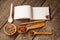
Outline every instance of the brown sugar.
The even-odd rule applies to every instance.
[[[32,37],[34,34],[34,32],[32,30],[28,32]]]
[[[21,32],[25,33],[27,29],[25,26],[19,26],[18,31],[18,32],[22,31]]]

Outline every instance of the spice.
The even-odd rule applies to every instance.
[[[27,29],[25,26],[19,26],[18,30],[19,34],[21,32],[25,33]]]
[[[16,33],[16,26],[14,24],[8,23],[3,27],[3,29],[5,33],[5,34],[10,35],[12,35]]]
[[[41,24],[36,24],[28,27],[26,26],[19,26],[18,31],[18,33],[24,33],[28,31],[29,30],[39,28],[45,26],[45,23],[39,23]]]

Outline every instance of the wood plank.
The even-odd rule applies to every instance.
[[[43,5],[41,4],[47,0],[37,0],[39,1],[35,0],[25,0],[27,1],[22,4],[24,5],[28,5],[26,4],[33,6],[38,6],[36,7]]]
[[[14,38],[6,35],[7,34],[5,34],[1,32],[0,31],[1,36],[0,34],[0,40],[14,40]]]
[[[51,0],[46,0],[42,5],[42,7],[49,7],[49,1]]]
[[[52,13],[59,4],[60,2],[60,0],[50,0],[49,4],[51,11]]]
[[[19,34],[17,38],[14,40],[32,40],[33,38],[34,37],[27,34]]]
[[[1,10],[0,13],[0,28],[4,25],[7,20],[9,13],[9,8],[10,4],[9,6],[9,1],[6,2],[1,4],[0,9]],[[7,7],[6,8],[6,6],[7,6]]]

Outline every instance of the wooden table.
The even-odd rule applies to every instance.
[[[0,0],[0,40],[60,40],[60,0],[14,0],[14,6],[21,5],[25,5],[26,4],[36,7],[34,6],[42,7],[47,6],[45,7],[49,6],[50,8],[50,10],[51,20],[46,22],[46,26],[42,28],[38,29],[35,30],[37,31],[49,31],[54,33],[51,35],[39,35],[31,36],[28,34],[20,34],[16,33],[16,34],[12,36],[8,36],[5,34],[4,33],[2,29],[3,27],[7,22],[7,21],[9,14],[10,8],[11,0]],[[15,20],[14,23],[17,27],[18,26],[20,22],[20,21]],[[26,19],[25,21],[27,21]]]

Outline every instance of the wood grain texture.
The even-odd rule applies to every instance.
[[[54,33],[51,35],[41,35],[31,36],[28,34],[20,34],[16,33],[16,34],[12,36],[8,36],[5,34],[4,33],[2,29],[5,24],[7,21],[9,15],[10,9],[10,5],[12,0],[0,0],[0,32],[1,36],[0,34],[0,40],[60,40],[60,0],[14,0],[13,3],[14,1],[14,6],[23,5],[30,5],[36,7],[34,6],[41,7],[45,7],[43,6],[47,7],[47,5],[50,9],[50,12],[51,20],[46,22],[46,26],[40,29],[36,29],[36,31],[46,31],[50,32],[49,31]],[[14,24],[18,27],[20,25],[21,21],[18,21],[14,20]],[[28,20],[24,20],[21,22],[30,21]]]

